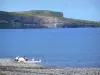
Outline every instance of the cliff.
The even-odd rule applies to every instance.
[[[81,20],[74,19],[68,18],[63,17],[63,13],[61,12],[57,12],[46,10],[32,10],[30,11],[26,11],[14,12],[10,12],[0,11],[0,26],[1,30],[3,28],[68,28],[72,27],[70,28],[83,27],[100,27],[100,22],[91,21]]]

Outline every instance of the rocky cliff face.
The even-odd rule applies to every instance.
[[[45,16],[13,16],[13,20],[12,18],[11,23],[13,26],[14,27],[21,27],[19,26],[26,28],[31,28],[32,27],[34,28],[41,27],[39,28],[43,27],[47,27],[45,28],[52,27],[56,27],[55,24],[58,24],[56,23],[61,22],[61,20],[55,17]]]
[[[14,13],[10,12],[5,12],[1,11],[0,14],[0,28],[62,28],[75,27],[73,28],[80,27],[96,27],[98,25],[99,27],[100,23],[94,22],[90,22],[86,21],[86,22],[79,20],[81,21],[65,18],[63,17],[63,13],[59,12],[53,12],[49,11],[51,12],[45,11],[47,12],[43,11],[38,11],[22,12],[19,13],[18,11],[17,13],[13,12]]]
[[[53,27],[57,27],[55,25],[56,23],[61,21],[59,18],[50,16],[47,16],[33,15],[34,16],[30,15],[32,16],[17,14],[13,14],[4,13],[0,14],[0,21],[3,21],[1,22],[0,23],[1,23],[0,27],[2,27],[6,25],[7,28],[9,24],[10,29],[11,28],[44,28]]]

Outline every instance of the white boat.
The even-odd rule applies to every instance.
[[[25,61],[24,63],[28,63],[39,64],[41,63],[41,60],[36,61],[28,60],[29,61]]]
[[[15,59],[15,61],[19,62],[28,63],[38,64],[41,63],[41,60],[36,60],[33,58],[32,60],[28,60],[26,61],[24,57],[20,57],[18,55]]]

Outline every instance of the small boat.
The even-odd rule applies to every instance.
[[[34,60],[34,57],[32,60],[33,63],[41,63],[41,60]]]
[[[31,60],[29,60],[25,57],[21,57],[17,56],[15,59],[16,63],[17,62],[30,63],[37,64],[41,63],[41,60],[35,60],[34,58]],[[26,61],[26,59],[27,59],[27,60]]]
[[[24,62],[24,63],[28,63],[39,64],[41,63],[41,60],[36,61],[35,59],[35,61],[29,60]]]

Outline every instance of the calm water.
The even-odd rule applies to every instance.
[[[59,66],[76,67],[100,67],[100,28],[69,28],[67,29],[1,29],[0,32],[0,57],[9,57],[22,56],[26,55],[27,57],[31,59],[33,57],[37,58],[38,59],[42,59],[42,65],[48,65]]]

